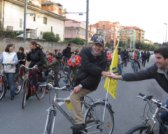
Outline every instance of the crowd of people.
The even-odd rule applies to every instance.
[[[71,44],[68,44],[66,48],[62,51],[58,49],[53,51],[48,51],[44,52],[43,48],[35,41],[30,41],[30,50],[25,51],[23,47],[18,48],[20,49],[16,53],[14,44],[8,44],[3,52],[0,56],[0,61],[3,65],[3,69],[8,81],[10,90],[11,100],[13,100],[15,96],[14,91],[15,91],[14,76],[19,69],[21,65],[27,65],[27,62],[29,62],[29,68],[37,68],[32,70],[31,70],[29,75],[30,77],[31,88],[28,93],[27,100],[31,95],[32,93],[36,91],[37,87],[37,82],[40,81],[46,80],[42,73],[43,71],[46,77],[48,73],[47,68],[55,63],[61,63],[65,65],[73,65],[74,60],[78,61],[77,66],[78,64],[78,74],[76,77],[76,83],[70,97],[70,99],[72,106],[72,111],[74,115],[74,118],[76,122],[76,125],[72,127],[74,134],[78,134],[76,130],[84,129],[85,126],[82,112],[80,99],[93,91],[97,88],[102,76],[120,80],[131,81],[149,79],[153,78],[157,80],[160,86],[167,92],[168,74],[164,72],[168,70],[167,66],[168,62],[167,60],[168,58],[167,52],[168,54],[168,49],[160,49],[155,52],[156,56],[157,64],[153,66],[145,71],[141,71],[137,73],[133,74],[126,74],[122,75],[122,69],[127,66],[128,62],[132,60],[138,62],[139,68],[144,67],[149,60],[151,55],[150,51],[134,50],[118,49],[119,59],[118,74],[111,73],[109,69],[107,69],[113,58],[111,54],[108,50],[104,48],[104,44],[103,40],[98,35],[92,38],[94,44],[89,47],[85,47],[80,50],[76,49],[73,53],[71,48]],[[164,61],[160,61],[159,57],[164,59]],[[75,55],[81,56],[80,57],[74,58]],[[163,74],[162,76],[158,74]],[[67,60],[71,59],[71,61]],[[163,116],[165,117],[165,113]]]

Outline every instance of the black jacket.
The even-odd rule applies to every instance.
[[[91,90],[96,90],[96,89],[98,86],[101,79],[101,73],[104,69],[105,71],[106,65],[106,57],[104,53],[103,52],[101,56],[96,56],[98,57],[93,56],[91,52],[92,48],[91,47],[87,47],[82,49],[79,55],[81,56],[81,66],[79,68],[77,75],[76,84],[79,85],[77,84],[82,84],[83,88],[87,89],[93,91]]]
[[[39,66],[39,67],[43,65],[43,61],[44,55],[43,51],[39,48],[35,48],[37,49],[33,50],[27,54],[27,59],[30,63],[29,67],[31,68],[32,67],[35,65]]]
[[[141,71],[137,73],[128,73],[123,75],[123,80],[126,81],[136,81],[150,79],[155,79],[158,83],[163,89],[165,91],[168,93],[168,80],[164,74],[158,72],[158,69],[156,65],[154,65],[149,68],[145,70]]]
[[[18,61],[19,60],[26,60],[26,55],[23,53],[17,52]],[[19,61],[19,63],[17,64],[21,65],[21,64],[25,65],[25,61]]]

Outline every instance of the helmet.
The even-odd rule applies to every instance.
[[[104,46],[104,41],[101,35],[97,34],[94,34],[91,39],[91,42],[92,40],[94,44],[95,43],[101,45],[103,48]]]

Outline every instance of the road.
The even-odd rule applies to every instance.
[[[32,97],[27,103],[25,110],[21,110],[21,105],[22,93],[15,97],[15,100],[11,101],[9,98],[9,93],[0,103],[0,134],[43,134],[44,127],[47,114],[47,108],[50,106],[49,95],[46,95],[45,98],[40,101],[37,100],[36,97]],[[143,113],[143,110],[145,103],[141,100],[136,97],[140,92],[146,94],[155,96],[164,101],[168,97],[162,89],[158,85],[155,80],[144,80],[146,81],[133,82],[129,82],[119,81],[118,88],[117,97],[114,101],[109,95],[109,100],[115,113],[114,115],[115,119],[115,125],[114,134],[123,134],[130,128],[137,124],[141,123],[141,117]],[[71,134],[70,124],[58,111],[57,115],[55,127],[55,134]],[[103,87],[104,80],[103,78],[97,90],[90,95],[95,99],[98,98],[105,98],[105,90],[101,87]],[[124,73],[128,72],[132,72],[130,65],[124,69]],[[149,66],[153,63],[148,63],[147,66]],[[62,96],[68,96],[67,92],[66,95]]]

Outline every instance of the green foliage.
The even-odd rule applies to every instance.
[[[61,39],[60,38],[58,34],[56,35],[52,32],[44,32],[43,35],[43,39],[50,42],[57,42]]]
[[[159,46],[158,45],[148,44],[143,43],[139,43],[138,46],[141,50],[148,50],[152,51],[157,49]]]
[[[17,31],[6,31],[0,30],[0,37],[3,38],[16,38],[17,34]]]
[[[74,39],[67,40],[68,43],[73,43],[79,45],[84,45],[85,44],[85,40],[83,39],[78,38],[74,38]]]

